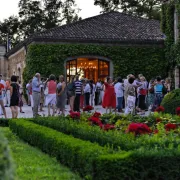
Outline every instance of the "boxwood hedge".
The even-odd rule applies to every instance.
[[[179,107],[180,107],[180,89],[175,89],[177,90],[174,90],[166,95],[163,99],[162,103],[160,104],[165,108],[165,112],[168,113],[175,114],[176,112],[176,108]]]
[[[10,129],[22,139],[24,140],[30,144],[39,148],[44,152],[45,152],[52,156],[57,158],[62,164],[66,165],[72,169],[73,170],[79,172],[81,176],[92,176],[93,174],[93,165],[95,161],[96,158],[100,155],[107,154],[109,150],[98,145],[90,142],[81,140],[64,134],[56,131],[52,129],[35,124],[32,122],[21,119],[19,120],[10,120],[9,123]]]
[[[12,160],[12,159],[8,145],[8,143],[3,134],[0,128],[0,179],[3,180],[13,180],[14,178],[14,166]]]

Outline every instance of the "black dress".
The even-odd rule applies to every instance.
[[[18,106],[19,102],[19,87],[17,83],[11,83],[11,87],[13,88],[13,92],[10,100],[10,106]]]

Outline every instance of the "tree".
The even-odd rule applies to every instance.
[[[7,37],[8,33],[10,35],[9,36],[14,45],[34,34],[34,33],[43,31],[47,29],[55,27],[60,25],[63,23],[69,23],[74,22],[80,20],[78,16],[78,10],[76,7],[75,1],[73,0],[20,0],[19,3],[19,16],[17,17],[12,16],[8,18],[2,22],[0,22],[0,41],[4,42],[5,44]]]
[[[144,17],[152,19],[160,19],[160,14],[162,2],[162,0],[94,0],[94,4],[100,6],[103,10],[103,12],[116,11],[121,11],[127,13],[128,13],[142,17]]]
[[[10,17],[6,19],[2,22],[0,22],[0,40],[2,43],[6,43],[7,39],[7,36],[9,36],[9,38],[11,41],[11,45],[14,45],[20,42],[20,37],[18,35],[19,28],[20,24],[19,20],[17,16],[10,16]]]

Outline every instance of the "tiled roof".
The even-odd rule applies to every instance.
[[[109,41],[121,42],[144,41],[163,41],[163,34],[160,29],[160,22],[155,20],[150,20],[133,16],[118,12],[110,12],[108,13],[102,14],[94,17],[88,18],[78,22],[67,25],[65,25],[44,31],[45,32],[38,33],[33,36],[35,38],[57,40],[69,40],[96,41],[100,42]]]
[[[15,49],[20,47],[25,44],[29,43],[33,41],[37,41],[66,42],[81,42],[92,43],[90,42],[99,43],[121,43],[119,44],[126,43],[134,43],[136,44],[141,43],[150,44],[148,43],[162,44],[164,40],[164,36],[160,29],[160,22],[156,20],[150,20],[118,12],[111,12],[105,13],[100,15],[89,18],[70,24],[57,27],[41,32],[37,33],[33,35],[29,38],[15,47]],[[13,49],[7,54],[7,55],[12,54]]]

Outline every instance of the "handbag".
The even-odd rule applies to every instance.
[[[139,93],[141,94],[139,95],[147,95],[147,90],[145,89],[140,89]]]
[[[46,87],[44,91],[44,95],[48,95],[48,87]]]

